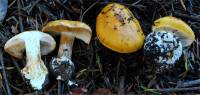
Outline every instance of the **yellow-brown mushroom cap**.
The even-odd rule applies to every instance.
[[[167,17],[163,17],[155,21],[154,22],[154,26],[152,28],[153,31],[157,31],[162,30],[175,33],[176,35],[180,40],[184,48],[185,47],[190,46],[195,39],[195,36],[193,31],[189,26],[189,25],[185,23],[185,22],[180,19],[170,16],[165,16]]]
[[[92,33],[92,31],[90,27],[86,24],[82,22],[77,21],[63,20],[55,20],[57,21],[52,21],[47,24],[47,25],[43,27],[42,31],[45,32],[51,32],[55,34],[60,34],[62,33],[64,35],[70,35],[82,40],[86,43],[89,44],[91,39]]]
[[[138,50],[143,46],[144,40],[144,35],[142,30],[138,21],[133,15],[129,9],[122,5],[115,3],[111,3],[113,4],[109,4],[105,7],[102,10],[97,17],[96,22],[96,30],[97,36],[101,43],[105,46],[114,51],[122,53],[129,53],[134,52]]]

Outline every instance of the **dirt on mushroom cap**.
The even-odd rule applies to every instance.
[[[113,4],[109,4],[105,7],[102,10],[97,17],[96,26],[97,37],[98,37],[101,43],[112,50],[122,53],[130,53],[139,50],[142,46],[144,42],[144,35],[142,30],[138,21],[134,16],[129,9],[122,5],[115,3],[111,3]]]

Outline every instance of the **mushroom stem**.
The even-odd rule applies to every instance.
[[[58,57],[68,57],[66,58],[71,59],[72,51],[72,49],[74,41],[74,37],[70,35],[67,35],[63,33],[62,32],[60,40],[60,44],[58,52]]]
[[[62,35],[61,33],[60,44],[58,52],[57,58],[54,58],[51,63],[51,67],[55,73],[57,77],[56,79],[58,80],[59,83],[59,80],[66,80],[70,79],[72,74],[74,71],[74,65],[72,61],[71,60],[72,50],[74,39],[75,38],[71,35],[68,35],[63,33]]]
[[[34,89],[42,89],[42,86],[45,81],[47,73],[49,73],[46,71],[48,71],[41,58],[40,49],[40,41],[38,37],[33,37],[29,39],[27,39],[25,40],[26,54],[27,58],[26,56],[27,63],[26,65],[22,70],[23,75],[24,73],[25,78],[29,79],[31,84]]]

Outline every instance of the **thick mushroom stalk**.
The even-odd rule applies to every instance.
[[[74,41],[74,37],[69,35],[65,35],[64,32],[62,35],[61,33],[60,44],[57,57],[66,57],[71,60],[72,50]]]
[[[48,23],[47,25],[43,27],[42,31],[47,32],[49,32],[53,34],[60,34],[61,36],[60,40],[60,44],[58,52],[57,58],[53,58],[53,59],[50,66],[51,68],[51,69],[58,80],[70,80],[71,77],[74,71],[74,65],[72,61],[71,62],[72,49],[75,37],[83,41],[88,44],[89,44],[91,39],[92,33],[91,29],[89,26],[82,22],[77,21],[63,20],[56,20],[58,21],[53,21]]]
[[[51,64],[50,62],[51,66],[51,67],[56,74],[54,75],[58,76],[55,78],[58,80],[69,80],[73,73],[75,68],[74,65],[74,64],[71,60],[72,50],[74,39],[75,38],[67,35],[62,34],[64,35],[62,35],[61,33],[60,44],[58,52],[57,58],[53,58]]]
[[[42,87],[45,82],[46,76],[47,78],[48,71],[41,58],[41,55],[45,55],[52,51],[55,47],[55,40],[49,35],[48,34],[37,31],[26,31],[28,32],[23,32],[15,36],[6,42],[5,46],[4,47],[5,51],[9,53],[11,55],[17,58],[22,59],[23,57],[23,52],[25,49],[26,53],[26,61],[27,63],[25,67],[21,71],[25,78],[29,80],[31,85],[34,89],[42,89]]]
[[[40,40],[36,37],[31,38],[33,39],[27,39],[25,40],[26,54],[26,62],[27,62],[26,66],[22,69],[22,73],[23,73],[26,79],[30,80],[30,82],[33,88],[37,89],[41,89],[43,84],[44,83],[48,73],[48,71],[41,58],[40,45]]]

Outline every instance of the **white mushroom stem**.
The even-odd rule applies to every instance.
[[[66,57],[71,60],[72,51],[74,40],[74,36],[70,35],[69,35],[62,33],[61,36],[60,40],[60,44],[58,52],[58,55],[56,56],[61,57]]]
[[[54,39],[49,35],[45,33],[38,31],[26,31],[19,34],[18,34],[7,41],[4,47],[4,50],[11,55],[19,59],[22,59],[23,57],[23,52],[26,51],[26,61],[27,63],[25,67],[21,71],[25,78],[29,80],[31,85],[34,89],[42,89],[42,87],[45,81],[48,71],[41,58],[41,55],[46,55],[54,49],[56,44]]]
[[[42,85],[44,84],[46,77],[48,73],[48,71],[41,58],[40,45],[40,37],[37,37],[41,35],[30,35],[32,36],[36,36],[34,37],[25,37],[26,56],[27,56],[26,58],[27,62],[26,66],[22,69],[22,73],[24,74],[25,78],[29,79],[31,84],[34,89],[42,89]]]

